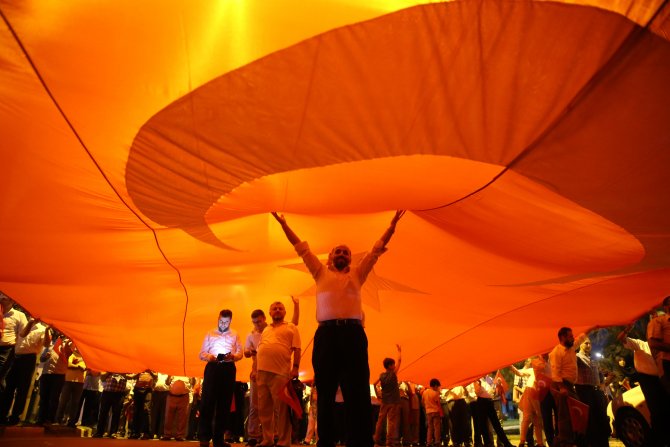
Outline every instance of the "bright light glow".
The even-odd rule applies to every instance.
[[[599,352],[596,352],[595,355],[595,357],[599,358],[603,358],[603,354]]]

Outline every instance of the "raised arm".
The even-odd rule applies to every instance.
[[[283,214],[279,214],[276,212],[270,212],[273,216],[280,224],[287,238],[292,245],[295,245],[301,242],[300,238],[298,237],[288,225],[285,218]]]
[[[39,322],[39,319],[33,318],[31,318],[23,329],[20,331],[19,335],[22,339],[23,338],[27,337],[30,332],[35,325]]]
[[[515,375],[519,377],[530,377],[530,374],[528,373],[523,373],[517,369],[514,365],[509,365],[509,367],[513,373]]]
[[[398,353],[398,358],[396,362],[396,371],[399,371],[400,369],[402,360],[401,355],[401,346],[398,344],[396,344],[397,349]]]
[[[300,311],[299,298],[292,295],[291,294],[291,298],[293,303],[293,314],[291,322],[296,326],[298,326],[299,320]]]
[[[387,245],[395,231],[396,226],[401,217],[405,214],[406,210],[398,210],[395,214],[388,229],[384,233],[380,239],[382,242],[382,247],[385,247]]]
[[[316,279],[320,273],[321,269],[323,268],[323,264],[319,260],[310,250],[307,243],[300,240],[300,239],[290,228],[287,224],[284,216],[276,212],[272,212],[273,217],[280,223],[290,243],[292,244],[314,278]]]

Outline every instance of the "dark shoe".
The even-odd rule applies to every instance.
[[[181,437],[177,437],[176,436],[175,441],[185,441],[185,438]]]
[[[104,435],[100,433],[96,433],[92,435],[92,438],[102,438],[103,436]]]
[[[163,441],[168,441],[172,439],[170,436],[164,435],[162,436],[161,436],[160,440]]]
[[[249,439],[246,443],[245,445],[251,447],[255,447],[257,445],[258,441],[255,439]]]

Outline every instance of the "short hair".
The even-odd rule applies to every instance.
[[[395,364],[395,360],[391,358],[385,358],[383,361],[383,365],[385,369],[387,369],[391,366]]]
[[[219,318],[228,318],[232,319],[232,317],[233,315],[231,310],[227,309],[222,309],[219,314]]]
[[[568,327],[561,327],[558,332],[558,337],[559,339],[566,336],[570,332],[572,332],[572,329]]]
[[[666,296],[668,297],[665,297],[662,303],[663,306],[670,306],[670,296]]]
[[[434,378],[430,380],[430,387],[441,386],[440,381],[438,379]]]
[[[264,311],[260,309],[256,309],[251,313],[251,317],[252,319],[260,317],[265,317]]]

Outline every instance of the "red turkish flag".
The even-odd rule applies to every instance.
[[[286,403],[295,413],[299,419],[303,418],[302,417],[302,410],[301,403],[297,396],[291,380],[288,380],[286,384],[280,391],[278,397],[282,401]]]
[[[550,377],[544,374],[540,373],[536,373],[535,377],[535,381],[534,385],[538,392],[539,401],[543,401],[550,389],[552,381]]]
[[[501,373],[499,369],[494,378],[494,383],[501,386],[505,394],[509,391],[509,385]]]
[[[579,433],[586,433],[588,423],[589,413],[589,406],[578,400],[571,397],[568,397],[567,401],[571,419],[573,431]]]

